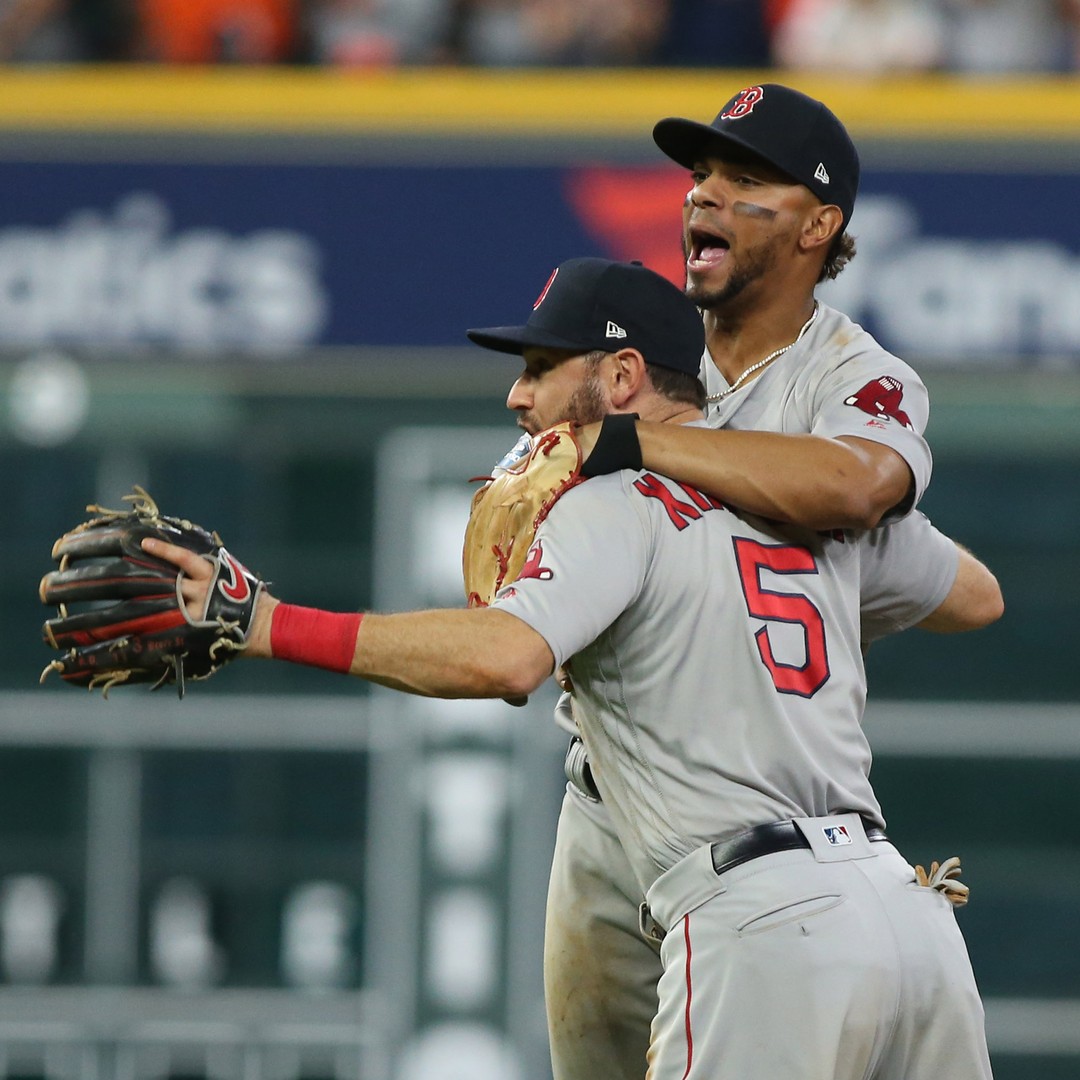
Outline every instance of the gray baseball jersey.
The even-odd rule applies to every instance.
[[[626,472],[585,483],[562,497],[539,530],[522,577],[499,593],[493,604],[533,626],[574,679],[574,713],[622,849],[666,936],[650,1043],[650,1080],[681,1080],[698,1074],[718,1080],[755,1075],[863,1079],[889,1046],[889,1067],[906,1079],[948,1075],[985,1080],[989,1067],[975,982],[948,901],[929,890],[922,900],[906,863],[889,843],[869,844],[863,826],[883,823],[869,780],[870,753],[861,729],[864,692],[859,611],[860,546],[842,536],[776,527],[730,510],[697,491],[647,472]],[[726,875],[713,870],[712,844],[761,823],[793,819],[813,850],[777,853]],[[762,1043],[753,1030],[762,1015],[782,1017],[786,1038]],[[929,1029],[917,1019],[931,1013],[948,1019]],[[828,971],[829,991],[818,996],[815,980]],[[844,1024],[820,1037],[838,1015]],[[722,1001],[726,1022],[714,1022]]]
[[[527,573],[498,595],[495,605],[521,618],[546,639],[558,664],[569,664],[575,687],[574,712],[605,798],[644,892],[659,873],[702,844],[740,831],[752,824],[843,809],[857,811],[880,824],[881,812],[868,780],[870,752],[861,728],[865,684],[859,617],[859,547],[842,537],[774,527],[722,507],[716,500],[650,473],[624,473],[593,480],[564,495],[538,533]]]
[[[655,948],[637,929],[638,884],[615,833],[606,805],[591,802],[571,784],[564,799],[552,869],[545,935],[545,979],[554,1080],[589,1080],[599,1074],[631,1080],[642,1077],[649,1038],[649,1020],[656,1011],[660,965]],[[932,460],[922,436],[928,413],[925,389],[916,374],[843,316],[820,304],[814,324],[796,347],[765,369],[757,379],[709,406],[709,426],[870,438],[894,447],[911,465],[917,496],[925,488]],[[921,514],[913,513],[861,538],[862,641],[867,642],[917,623],[942,603],[955,577],[958,551]],[[706,353],[701,373],[711,395],[721,395],[727,386]],[[568,695],[562,697],[555,718],[570,731],[576,731]],[[969,1016],[948,1017],[944,1029],[963,1030]],[[961,941],[957,951],[960,977],[966,960]],[[955,1043],[966,1054],[972,1041],[961,1037]],[[931,1057],[927,1068],[940,1067],[941,1059]],[[766,1007],[753,995],[749,1008]]]
[[[956,576],[959,554],[954,542],[939,531],[921,512],[916,511],[886,527],[848,536],[859,545],[861,639],[865,646],[916,625],[937,609],[947,596]],[[572,713],[569,694],[562,694],[556,707],[555,722],[570,734],[578,734]]]
[[[755,379],[729,395],[709,402],[707,413],[709,427],[787,433],[808,433],[825,437],[856,436],[890,446],[905,459],[913,472],[916,504],[930,481],[932,456],[923,435],[929,414],[928,394],[920,378],[908,365],[882,348],[866,331],[840,312],[819,302],[815,322],[793,347],[765,368]],[[724,394],[729,387],[707,353],[702,362],[702,378],[711,399]]]
[[[938,608],[945,599],[955,580],[959,562],[959,552],[954,542],[943,534],[918,510],[887,526],[867,531],[858,537],[860,556],[860,593],[862,637],[864,645],[915,626]]]

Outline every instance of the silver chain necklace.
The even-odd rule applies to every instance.
[[[715,394],[708,395],[707,402],[714,403],[724,399],[736,391],[750,375],[759,370],[791,349],[799,342],[815,321],[818,311],[816,303],[813,313],[800,330],[795,340],[787,345],[775,351],[742,372],[728,388]]]

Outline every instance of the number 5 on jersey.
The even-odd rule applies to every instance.
[[[777,575],[818,574],[813,554],[804,547],[789,545],[769,546],[749,539],[734,537],[733,543],[746,605],[751,617],[773,623],[795,624],[802,627],[806,661],[800,665],[785,663],[776,659],[767,625],[756,631],[755,638],[761,660],[770,673],[777,691],[810,698],[823,686],[830,676],[823,618],[814,603],[803,593],[763,589],[761,582],[761,570],[766,569]]]

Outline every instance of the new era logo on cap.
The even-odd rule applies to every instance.
[[[819,162],[814,172],[815,179],[824,184],[827,184],[831,181],[829,175],[823,163]]]
[[[627,331],[611,320],[607,321],[605,337],[610,339],[612,338],[623,339],[627,337]]]

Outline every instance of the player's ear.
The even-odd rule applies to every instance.
[[[644,356],[637,350],[632,348],[626,348],[610,355],[612,360],[609,371],[609,391],[612,404],[617,407],[623,406],[637,394],[647,378]]]
[[[833,238],[843,230],[843,215],[838,206],[824,204],[814,206],[805,221],[800,240],[801,246],[807,251],[829,247]]]

